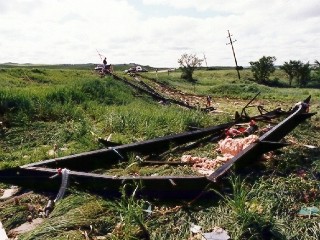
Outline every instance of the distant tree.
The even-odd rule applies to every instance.
[[[193,73],[196,68],[201,66],[203,59],[198,58],[195,54],[190,54],[190,55],[185,53],[185,54],[182,55],[180,59],[178,59],[178,63],[180,64],[180,69],[181,67],[182,73],[181,78],[193,83],[197,80],[193,79]]]
[[[292,86],[292,82],[295,76],[296,78],[299,67],[303,64],[299,61],[291,60],[289,62],[285,62],[280,68],[282,70],[288,75],[289,85]]]
[[[254,62],[250,62],[251,68],[251,70],[255,79],[258,83],[261,83],[266,84],[269,79],[270,74],[274,72],[275,70],[274,61],[275,63],[276,59],[274,56],[264,56],[258,61]]]
[[[237,65],[236,70],[243,70],[243,66],[238,66]]]
[[[311,68],[309,62],[305,64],[302,63],[299,67],[297,71],[297,82],[300,87],[303,87],[307,85],[307,84],[311,79]]]
[[[314,63],[315,65],[314,72],[314,76],[312,77],[315,82],[319,82],[320,84],[320,62],[317,60],[316,59]]]
[[[290,60],[288,64],[288,62],[283,63],[285,64],[279,68],[286,72],[288,76],[289,80],[289,84],[291,87],[293,79],[296,79],[298,85],[301,87],[305,86],[310,80],[311,78],[311,71],[310,64],[308,63],[305,64],[300,61]]]

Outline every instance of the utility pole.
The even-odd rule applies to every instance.
[[[230,44],[232,48],[234,58],[236,66],[236,68],[238,75],[239,81],[240,79],[240,75],[239,68],[237,62],[235,53],[233,45],[233,42],[238,41],[236,40],[232,41],[232,39],[229,30],[228,31],[228,37],[226,38],[229,38],[230,43],[226,43],[226,45],[229,45]]]
[[[206,68],[208,68],[207,63],[206,57],[204,52],[203,54],[204,56],[205,65],[206,63]]]

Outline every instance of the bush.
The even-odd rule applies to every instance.
[[[267,87],[260,86],[256,84],[249,84],[251,85],[245,84],[228,84],[224,85],[219,85],[215,86],[210,89],[210,93],[215,96],[215,92],[218,95],[231,96],[245,98],[252,97],[252,95],[260,91],[262,91]]]
[[[32,103],[29,97],[25,94],[17,92],[16,93],[7,91],[6,90],[2,91],[0,89],[0,114],[5,114],[5,113],[21,111],[32,112]]]
[[[85,100],[85,97],[83,93],[76,89],[72,88],[73,89],[60,89],[54,92],[50,93],[46,96],[46,100],[53,103],[65,104],[70,103],[80,104],[81,103]]]

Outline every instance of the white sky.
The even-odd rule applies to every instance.
[[[156,67],[178,67],[177,59],[184,53],[195,54],[202,58],[205,53],[209,66],[234,66],[234,61],[231,46],[227,44],[227,31],[230,30],[233,38],[237,40],[234,44],[238,65],[246,66],[252,61],[256,61],[263,56],[273,56],[277,58],[276,64],[281,64],[285,61],[296,60],[313,63],[315,59],[320,60],[320,23],[320,0],[314,0],[174,0],[0,0],[0,63],[8,62],[44,64],[71,63],[96,63],[101,61],[97,51],[106,56],[109,63],[129,63],[133,62]]]

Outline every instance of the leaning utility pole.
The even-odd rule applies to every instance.
[[[203,54],[204,56],[205,65],[206,63],[206,68],[208,68],[207,63],[206,57],[204,52]]]
[[[238,75],[239,81],[240,79],[240,75],[239,68],[237,62],[235,53],[233,45],[233,41],[234,42],[237,40],[232,41],[231,36],[229,30],[228,31],[228,37],[226,38],[229,38],[230,43],[226,43],[226,45],[230,44],[231,45],[234,57],[236,66],[236,68]]]

